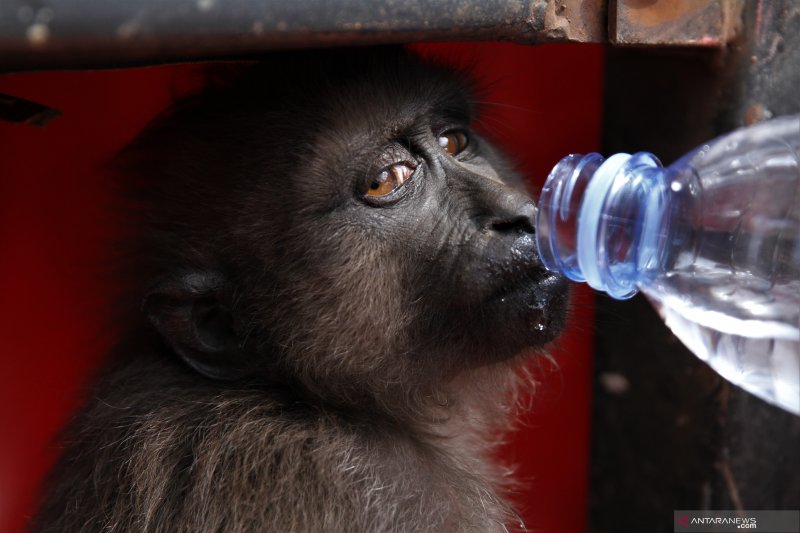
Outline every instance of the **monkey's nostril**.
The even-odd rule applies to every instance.
[[[521,232],[533,233],[533,229],[528,223],[526,219],[518,219],[503,221],[497,221],[493,222],[492,227],[493,230],[503,233],[508,233],[516,231]]]
[[[491,228],[496,231],[503,233],[516,232],[533,234],[535,231],[535,219],[536,209],[533,203],[528,202],[513,213],[509,213],[505,216],[497,216],[491,222]]]

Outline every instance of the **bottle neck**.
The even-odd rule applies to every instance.
[[[562,159],[548,177],[540,197],[536,233],[539,254],[546,268],[560,273],[575,281],[585,281],[592,287],[618,299],[630,298],[637,292],[640,285],[661,269],[668,228],[666,172],[659,161],[651,154],[642,152],[633,155],[617,154],[606,159],[595,153],[585,155],[573,154]]]

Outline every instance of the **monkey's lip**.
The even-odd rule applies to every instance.
[[[499,300],[502,304],[508,298],[517,294],[525,296],[534,293],[533,295],[539,297],[538,299],[549,300],[553,297],[565,291],[566,285],[566,279],[562,276],[556,273],[548,271],[543,268],[536,268],[536,269],[514,277],[504,282],[490,297],[491,300]],[[541,305],[547,305],[548,301],[541,301]]]
[[[496,300],[519,295],[524,298],[526,306],[531,306],[531,295],[536,300],[550,300],[549,295],[555,296],[565,292],[566,281],[564,277],[546,269],[539,258],[534,239],[532,235],[526,233],[515,239],[511,244],[509,254],[505,255],[506,259],[493,265],[491,269],[493,275],[495,287],[490,298]],[[543,301],[541,305],[547,305],[547,301]]]

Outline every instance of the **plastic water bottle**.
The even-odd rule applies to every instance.
[[[779,118],[734,131],[695,149],[665,169],[652,153],[617,154],[605,159],[598,154],[568,155],[556,165],[543,187],[537,217],[537,246],[545,267],[622,300],[641,290],[659,311],[666,324],[682,342],[726,379],[769,402],[800,415],[800,115]]]

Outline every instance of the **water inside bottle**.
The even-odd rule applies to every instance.
[[[767,401],[800,415],[800,159],[800,115],[776,119],[741,129],[709,142],[664,168],[652,153],[616,154],[606,159],[596,154],[567,156],[553,169],[542,191],[537,222],[537,245],[544,265],[576,281],[586,281],[594,288],[622,300],[639,290],[649,297],[673,332],[697,355],[728,380]]]
[[[765,400],[800,415],[800,296],[800,279],[772,285],[747,273],[721,273],[712,269],[704,271],[702,263],[687,271],[669,273],[654,283],[661,289],[647,291],[648,296],[670,329],[691,350],[726,379]]]

